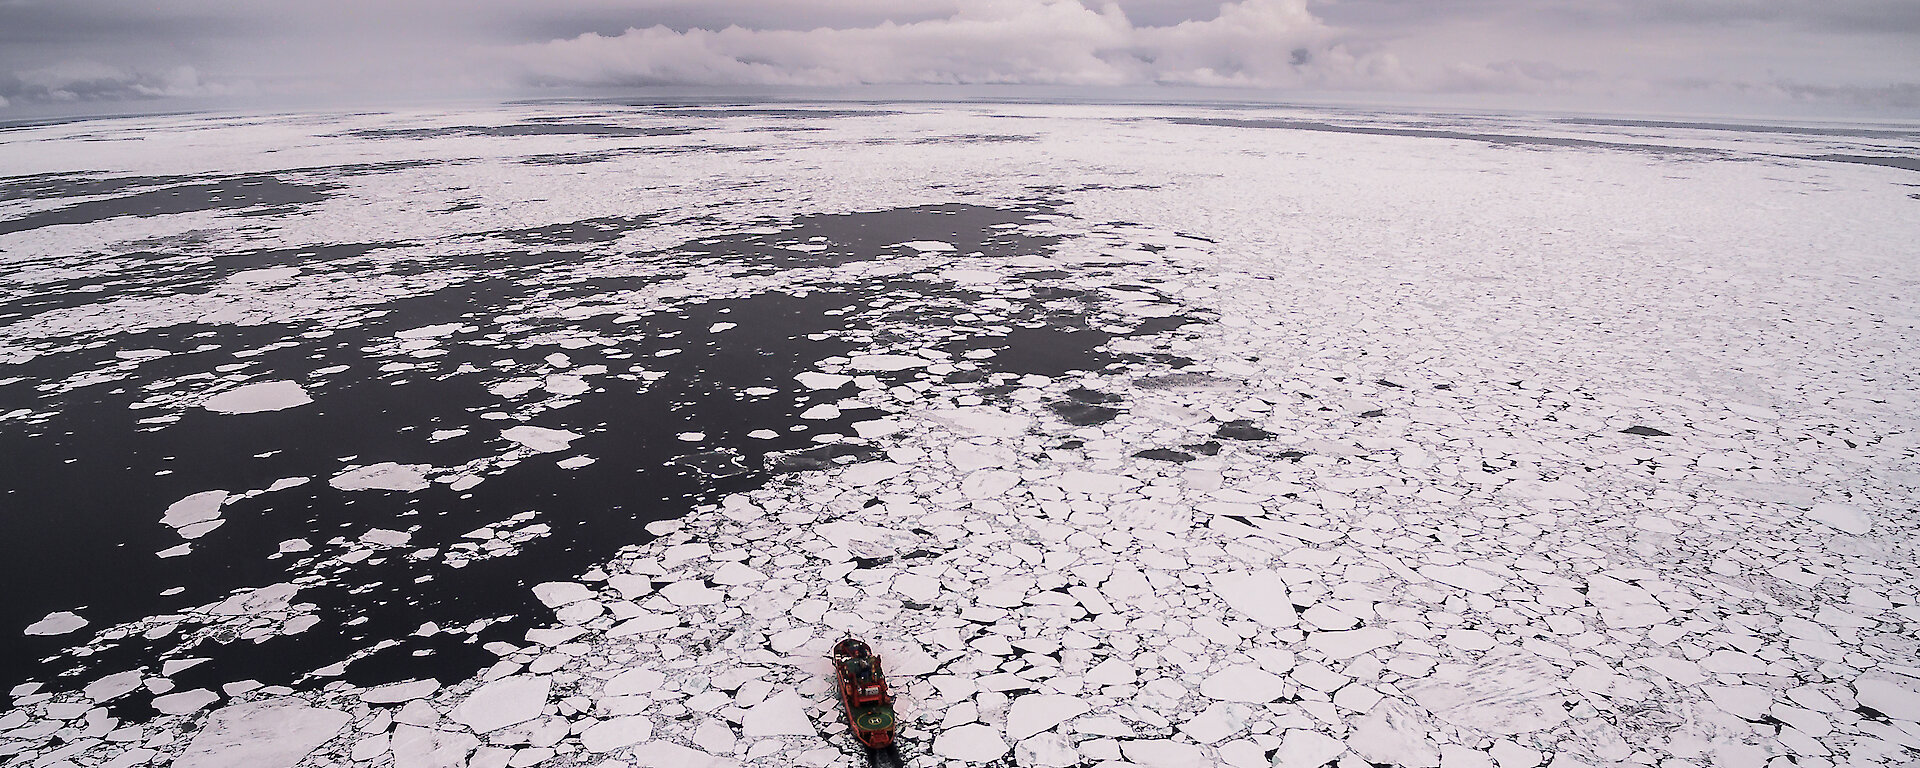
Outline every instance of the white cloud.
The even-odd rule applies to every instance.
[[[967,5],[952,16],[901,24],[886,22],[866,27],[771,30],[741,28],[674,30],[660,25],[611,36],[595,34],[512,48],[509,55],[534,83],[572,85],[729,84],[825,85],[898,84],[904,83],[1110,85],[1165,84],[1280,86],[1346,85],[1399,77],[1391,58],[1358,55],[1337,44],[1331,31],[1307,9],[1307,0],[1243,0],[1222,5],[1216,18],[1155,27],[1135,25],[1115,4],[1090,8],[1079,0],[988,0]]]

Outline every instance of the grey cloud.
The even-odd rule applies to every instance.
[[[1627,0],[1611,3],[1598,3],[1583,7],[1602,12],[1625,24],[1659,24],[1736,25],[1754,23],[1771,23],[1806,29],[1902,35],[1920,34],[1920,4],[1907,0],[1827,0],[1823,2],[1809,2],[1801,0]],[[1583,6],[1569,6],[1566,11],[1578,13]],[[1602,13],[1591,13],[1586,18],[1598,18]]]
[[[1729,27],[1755,23],[1773,23],[1800,29],[1907,35],[1920,33],[1920,3],[1904,0],[1587,0],[1576,2],[1543,3],[1532,0],[1342,0],[1317,7],[1330,24],[1348,26],[1365,33],[1411,29],[1430,24],[1494,24],[1513,29],[1547,29],[1572,30],[1599,25],[1614,27],[1669,27],[1676,26]]]
[[[1589,69],[1571,69],[1549,62],[1525,60],[1509,60],[1485,64],[1455,63],[1444,68],[1431,83],[1436,90],[1451,92],[1469,92],[1480,93],[1560,91],[1585,88],[1606,81],[1600,73]]]
[[[1778,99],[1812,103],[1840,103],[1870,110],[1900,110],[1909,111],[1920,109],[1920,82],[1910,82],[1881,86],[1831,86],[1800,83],[1788,80],[1777,80],[1766,82],[1739,82],[1686,80],[1672,83],[1674,87],[1698,92]]]
[[[242,88],[230,85],[203,82],[195,69],[187,66],[174,67],[161,71],[147,71],[123,69],[95,62],[79,61],[26,70],[0,73],[0,107],[12,103],[58,103],[147,100],[169,98],[223,96],[239,92]]]

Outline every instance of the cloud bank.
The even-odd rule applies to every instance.
[[[191,66],[176,66],[157,71],[121,68],[92,61],[73,61],[25,70],[0,73],[0,108],[12,102],[62,103],[132,101],[172,98],[227,96],[243,91],[243,85],[203,82],[197,70]]]
[[[0,0],[0,107],[9,113],[109,110],[121,102],[193,106],[351,107],[427,103],[450,98],[539,96],[647,86],[798,88],[805,86],[1036,85],[1149,98],[1140,87],[1232,88],[1235,99],[1359,98],[1375,102],[1618,110],[1844,113],[1920,116],[1920,2],[1908,0],[1589,0],[1553,4],[1532,0],[1055,0],[380,0],[340,0],[323,4],[286,0]]]
[[[1161,84],[1258,87],[1313,87],[1374,86],[1407,80],[1390,54],[1355,54],[1308,9],[1306,0],[1242,0],[1221,5],[1216,17],[1162,26],[1137,25],[1115,4],[1090,7],[1077,0],[990,0],[968,4],[952,16],[901,24],[889,21],[865,27],[769,30],[738,27],[677,30],[657,25],[608,36],[595,33],[510,49],[509,57],[531,82],[546,85],[607,86],[739,84],[829,86],[885,84],[1020,84],[1108,86]]]

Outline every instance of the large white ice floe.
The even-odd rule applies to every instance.
[[[1245,571],[1216,574],[1209,580],[1212,591],[1238,614],[1271,628],[1289,628],[1297,625],[1297,613],[1285,583],[1278,574],[1271,571]]]
[[[582,436],[572,432],[527,425],[521,425],[502,430],[502,437],[540,453],[545,453],[565,450],[572,441]]]
[[[991,726],[976,723],[961,726],[944,731],[935,738],[932,749],[936,754],[950,759],[973,763],[985,763],[999,759],[1007,753],[1009,748],[1001,733]]]
[[[527,721],[539,715],[546,704],[552,687],[552,678],[536,675],[516,675],[495,680],[484,685],[467,697],[448,714],[449,718],[482,733]]]
[[[297,382],[282,380],[248,384],[220,392],[207,398],[203,405],[208,410],[220,413],[239,414],[284,410],[313,402],[311,396]]]
[[[210,715],[205,727],[172,764],[181,768],[292,768],[311,752],[331,739],[354,718],[347,712],[313,707],[297,697],[262,700],[220,708]]]
[[[1560,693],[1562,673],[1544,659],[1522,651],[1510,651],[1497,655],[1491,654],[1477,665],[1451,664],[1439,666],[1433,675],[1405,686],[1408,695],[1439,718],[1451,724],[1490,733],[1513,734],[1542,730],[1559,724],[1567,718],[1564,698]]]
[[[1820,502],[1807,509],[1805,513],[1808,517],[1842,532],[1859,535],[1868,533],[1872,527],[1872,521],[1865,512],[1854,506],[1830,502]]]
[[[852,357],[849,363],[850,368],[857,371],[876,372],[889,372],[924,367],[930,364],[930,361],[922,358],[904,355],[884,354],[875,354],[871,355],[857,355]]]
[[[344,471],[329,480],[329,485],[342,490],[376,490],[417,491],[427,488],[430,484],[426,472],[431,469],[430,465],[412,465],[393,462],[381,462]]]
[[[56,611],[49,614],[25,628],[24,633],[28,635],[61,635],[74,632],[88,625],[87,620],[72,611]]]

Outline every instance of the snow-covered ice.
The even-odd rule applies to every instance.
[[[1920,153],[1911,137],[1837,127],[1817,134],[1507,116],[1224,107],[904,104],[884,109],[672,110],[583,103],[421,113],[247,118],[180,116],[16,128],[0,141],[1,183],[118,184],[216,185],[207,209],[8,229],[0,349],[1,441],[37,484],[12,486],[68,557],[143,558],[139,585],[45,573],[14,618],[23,671],[0,718],[0,755],[23,765],[834,766],[855,759],[822,656],[842,636],[871,639],[891,672],[908,763],[1183,766],[1901,766],[1920,749],[1920,582],[1912,551],[1920,397],[1901,362],[1918,356],[1911,171],[1858,159]],[[9,224],[76,200],[62,191],[0,211]],[[234,414],[275,411],[273,435]]]

